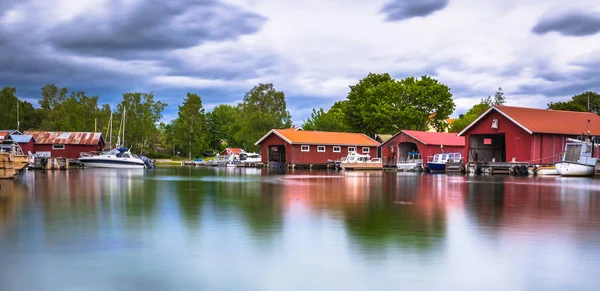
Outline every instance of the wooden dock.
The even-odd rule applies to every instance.
[[[502,175],[506,175],[525,176],[529,175],[529,164],[521,162],[489,162],[485,163],[470,163],[467,168],[474,168],[475,173],[480,174]]]
[[[69,159],[65,158],[38,157],[35,157],[34,160],[33,169],[38,170],[68,170],[70,167],[70,163]]]

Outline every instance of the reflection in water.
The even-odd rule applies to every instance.
[[[397,290],[399,286],[422,290],[561,290],[567,287],[578,290],[595,290],[599,282],[595,276],[600,270],[600,182],[592,179],[534,178],[492,176],[432,175],[408,173],[307,171],[299,170],[287,172],[264,169],[167,167],[154,170],[78,170],[47,172],[28,172],[16,181],[0,181],[0,290],[191,290]]]

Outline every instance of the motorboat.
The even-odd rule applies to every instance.
[[[136,155],[131,153],[130,150],[123,148],[117,148],[97,156],[83,154],[78,160],[87,167],[94,168],[108,168],[131,169],[136,169],[153,168],[154,166],[150,160],[144,157],[139,157]]]
[[[242,152],[239,157],[241,163],[250,164],[252,164],[261,163],[262,161],[261,155],[256,153],[248,153]]]
[[[587,141],[582,141],[574,139],[567,139],[568,142],[565,144],[565,148],[562,160],[559,162],[555,163],[556,171],[562,176],[592,176],[594,172],[597,160],[598,159],[593,157],[593,146],[591,142]]]
[[[343,157],[340,161],[340,167],[344,170],[379,170],[383,169],[383,164],[381,158],[372,158],[367,154],[359,154],[352,151],[344,160]]]
[[[442,153],[438,154],[435,154],[432,160],[426,163],[429,170],[430,171],[434,172],[435,171],[445,172],[447,163],[460,163],[462,160],[462,154],[460,153]]]
[[[415,151],[410,151],[409,153],[408,151],[406,158],[402,161],[399,160],[397,163],[397,169],[400,171],[421,171],[423,170],[422,165],[423,161],[421,156],[419,152]]]

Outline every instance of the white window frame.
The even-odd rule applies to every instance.
[[[352,152],[356,152],[356,147],[348,147],[348,153]]]
[[[301,152],[310,152],[310,145],[301,145]],[[306,146],[306,150],[305,148]]]
[[[65,149],[65,145],[63,144],[53,144],[52,146],[52,150],[63,150]],[[59,146],[61,147],[56,147]]]
[[[326,146],[317,146],[317,152],[326,152]]]
[[[333,152],[336,153],[340,153],[341,151],[341,146],[333,146]]]
[[[370,153],[370,147],[362,147],[362,153]]]

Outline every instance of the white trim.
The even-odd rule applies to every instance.
[[[350,147],[349,145],[347,149],[348,153],[352,152],[356,152],[356,147],[354,146]],[[350,150],[352,147],[353,151],[350,151]]]
[[[341,146],[333,146],[333,152],[336,153],[340,153],[341,151]],[[336,148],[338,149],[336,152]]]
[[[273,129],[266,134],[254,144],[257,145],[258,145],[271,134],[274,133],[285,141],[289,143],[290,144],[292,144],[292,142],[284,136],[278,132],[274,129]]]
[[[370,147],[362,147],[361,152],[364,153],[370,153]],[[366,148],[366,152],[365,150]]]
[[[326,152],[326,146],[317,146],[317,152]],[[320,148],[323,148],[323,150],[320,150]]]
[[[310,152],[310,145],[301,145],[301,152]],[[302,149],[305,147],[307,147],[307,150]]]
[[[493,110],[497,111],[498,112],[509,120],[517,125],[530,134],[534,133],[529,129],[515,120],[511,117],[493,105],[492,107],[482,114],[475,120],[460,132],[457,136],[463,136],[465,132],[473,126],[480,120]]]
[[[52,150],[64,150],[66,148],[64,144],[52,144]],[[57,148],[54,146],[62,146],[62,148]]]

